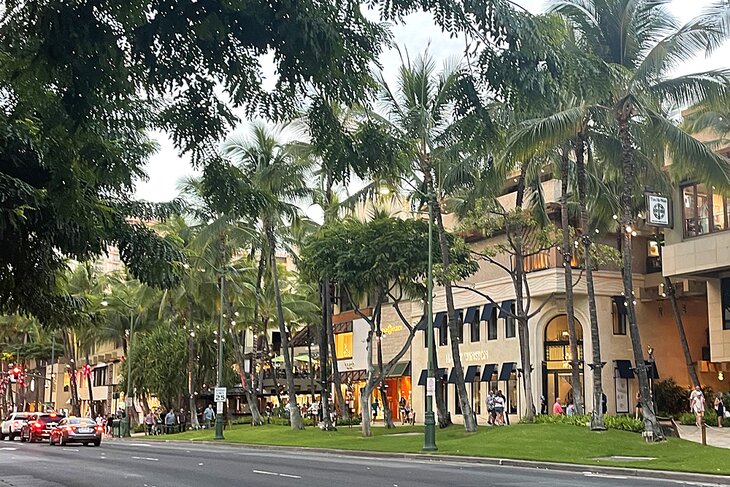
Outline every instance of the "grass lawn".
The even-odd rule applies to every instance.
[[[593,465],[615,466],[730,475],[730,452],[725,449],[706,446],[675,438],[656,444],[645,444],[640,434],[615,430],[592,432],[585,428],[561,424],[517,424],[498,428],[482,427],[474,434],[466,433],[459,424],[437,432],[438,453],[442,454],[491,457]],[[422,453],[422,435],[408,435],[403,433],[422,433],[423,427],[400,426],[393,430],[377,427],[373,428],[373,437],[362,438],[358,427],[341,427],[335,432],[325,432],[313,427],[300,431],[294,431],[285,426],[268,425],[255,428],[247,425],[238,425],[224,432],[227,443],[307,447],[386,452]],[[150,437],[146,439],[204,441],[213,439],[213,430],[201,430],[168,436]],[[613,455],[645,457],[654,457],[654,460],[625,462],[597,459]]]

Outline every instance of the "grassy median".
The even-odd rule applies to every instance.
[[[592,432],[585,428],[562,424],[518,424],[499,428],[482,427],[474,434],[466,433],[461,426],[455,425],[443,430],[437,430],[438,454],[492,457],[593,465],[615,466],[730,475],[729,451],[725,449],[706,446],[675,438],[660,443],[646,444],[640,434],[615,430]],[[325,432],[313,427],[300,431],[294,431],[285,426],[268,425],[257,427],[238,425],[225,431],[225,443],[304,447],[386,452],[421,453],[423,426],[401,426],[391,430],[374,426],[372,438],[362,438],[358,427],[341,427],[335,432]],[[213,430],[203,430],[167,436],[153,437],[148,439],[202,441],[213,440]],[[606,459],[611,456],[638,457],[654,457],[650,459],[629,462]]]

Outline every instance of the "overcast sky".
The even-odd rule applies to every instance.
[[[136,198],[151,201],[168,201],[177,195],[176,185],[179,179],[194,172],[186,158],[180,158],[169,139],[162,133],[152,134],[161,146],[159,152],[153,156],[145,168],[150,180],[146,182],[138,182],[136,189]],[[464,49],[464,39],[452,39],[435,26],[430,14],[418,13],[407,17],[405,23],[393,27],[394,40],[396,44],[406,49],[413,55],[421,52],[430,44],[430,51],[436,60],[461,56]],[[716,52],[714,56],[708,59],[702,56],[680,68],[677,74],[682,74],[714,68],[729,67],[728,54],[730,45]],[[702,8],[709,4],[712,0],[674,0],[669,7],[681,21],[686,22],[701,12]],[[400,62],[398,53],[393,49],[384,53],[380,60],[384,66],[386,79],[392,79]],[[515,2],[534,13],[543,12],[547,0],[515,0]]]

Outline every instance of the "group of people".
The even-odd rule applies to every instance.
[[[696,425],[698,428],[702,427],[706,408],[706,400],[702,389],[698,385],[690,394],[689,400],[691,412],[695,415]],[[730,416],[730,412],[725,408],[723,396],[722,392],[717,392],[713,402],[713,408],[717,416],[717,426],[721,429],[723,426],[723,419]]]
[[[399,403],[399,413],[400,419],[402,424],[408,424],[415,425],[415,413],[412,407],[405,397],[401,396]]]
[[[160,409],[158,410],[150,410],[144,418],[145,432],[148,435],[152,435],[185,431],[187,430],[187,417],[183,408],[177,412],[173,409],[169,409],[166,414],[164,410]]]
[[[505,410],[507,403],[506,398],[501,390],[490,390],[488,394],[487,393],[486,403],[488,415],[488,424],[495,426],[510,425],[508,414],[505,414]]]

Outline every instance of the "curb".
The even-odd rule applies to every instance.
[[[153,440],[150,444],[163,443],[186,445],[193,444],[223,446],[231,449],[248,448],[254,447],[258,450],[266,450],[274,452],[306,453],[319,453],[364,458],[372,458],[431,461],[472,464],[552,471],[613,475],[660,480],[668,480],[690,482],[700,482],[711,485],[730,486],[730,476],[648,469],[592,465],[487,457],[389,452],[380,452],[357,450],[345,450],[322,448],[282,446],[236,443],[223,443],[211,441],[176,440]],[[118,441],[130,441],[130,439],[122,439]]]

